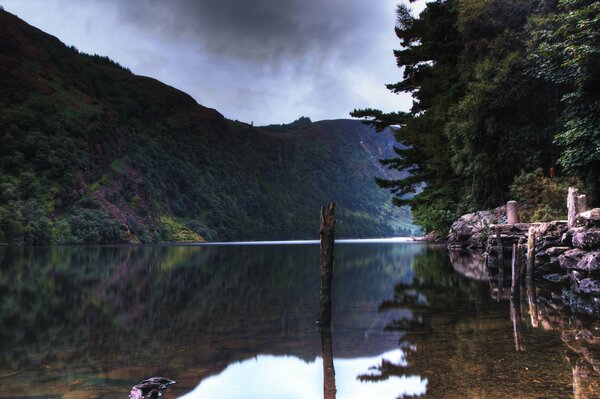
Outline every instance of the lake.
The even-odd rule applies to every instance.
[[[510,270],[487,269],[481,257],[447,252],[443,247],[401,242],[351,242],[336,243],[332,328],[320,330],[315,323],[319,292],[319,247],[316,243],[199,245],[15,247],[0,249],[0,398],[127,398],[131,387],[144,378],[159,375],[178,381],[163,393],[165,398],[360,398],[596,398],[599,382],[595,359],[599,322],[572,315],[561,306],[560,293],[542,285],[523,286],[518,300],[510,301]],[[326,368],[332,362],[335,374]]]

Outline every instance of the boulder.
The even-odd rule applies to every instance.
[[[538,253],[552,247],[561,247],[569,244],[563,243],[563,236],[568,230],[567,223],[563,221],[552,221],[554,222],[540,223],[535,230],[537,230],[536,235],[537,236],[535,249]]]
[[[600,271],[600,251],[595,251],[593,252],[589,252],[584,254],[575,267],[576,269],[586,271],[590,273]]]
[[[579,292],[583,294],[593,295],[596,296],[600,296],[600,281],[597,280],[593,278],[586,278],[582,280],[581,280],[579,284]]]
[[[575,269],[580,261],[583,257],[585,255],[585,251],[578,249],[572,249],[559,256],[558,259],[560,267],[564,269]]]
[[[592,227],[590,228],[582,227],[580,228],[573,229],[573,235],[572,242],[574,247],[586,250],[593,250],[600,249],[600,227]]]
[[[465,248],[482,248],[485,240],[489,234],[489,226],[502,220],[502,217],[506,218],[505,213],[505,207],[501,207],[493,210],[489,210],[466,214],[462,216],[452,224],[448,237],[447,236],[448,245],[454,248],[462,247]]]
[[[588,211],[580,213],[577,217],[576,220],[577,225],[582,226],[592,227],[596,226],[600,226],[600,208],[595,208]]]

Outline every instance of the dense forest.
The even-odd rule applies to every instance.
[[[359,121],[339,120],[313,122],[304,117],[289,125],[274,125],[258,128],[242,122],[228,120],[215,110],[201,106],[187,94],[147,77],[137,76],[106,57],[84,54],[0,9],[0,243],[91,243],[285,239],[318,238],[318,208],[328,200],[338,203],[338,236],[348,238],[389,236],[414,232],[408,209],[396,210],[389,202],[389,194],[373,185],[374,176],[384,173],[390,178],[401,176],[382,170],[377,159],[392,156],[394,139],[391,133],[380,137]]]
[[[395,157],[382,161],[388,168],[409,171],[411,175],[398,179],[379,179],[378,184],[392,191],[396,205],[410,205],[416,223],[428,231],[446,232],[453,220],[463,213],[499,206],[508,199],[529,200],[531,217],[539,219],[562,215],[549,202],[558,195],[560,207],[565,199],[561,192],[570,184],[578,185],[597,202],[600,197],[600,2],[593,0],[438,0],[427,3],[423,12],[417,18],[406,4],[398,5],[396,32],[401,47],[394,52],[398,67],[402,69],[403,79],[386,87],[394,93],[409,92],[414,99],[411,111],[386,113],[373,109],[354,110],[352,116],[364,118],[379,131],[389,126],[401,126],[395,133],[398,146]],[[549,178],[550,168],[556,170],[557,178]]]

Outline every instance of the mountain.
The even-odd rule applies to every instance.
[[[106,57],[84,54],[0,9],[0,243],[95,243],[318,238],[318,207],[330,200],[337,202],[337,237],[369,237],[408,234],[413,231],[408,210],[395,208],[389,202],[389,194],[375,186],[374,177],[387,173],[377,161],[392,155],[394,139],[390,131],[378,134],[357,120],[336,120],[315,122],[302,118],[289,125],[273,125],[257,128],[242,122],[228,120],[215,110],[201,106],[187,94],[151,78],[136,75]]]

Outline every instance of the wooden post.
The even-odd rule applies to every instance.
[[[577,214],[587,211],[587,199],[586,195],[582,195],[584,194],[577,196]]]
[[[322,206],[320,217],[320,275],[321,279],[320,292],[320,307],[317,322],[320,324],[331,324],[331,290],[333,275],[334,249],[335,218],[334,213],[335,207],[335,203],[329,203],[326,209]]]
[[[523,345],[521,332],[522,328],[521,323],[521,311],[520,304],[517,298],[512,297],[510,301],[510,312],[511,320],[513,324],[513,335],[515,347],[515,351],[524,351],[525,349],[524,345]]]
[[[536,253],[535,249],[536,243],[537,226],[530,226],[528,233],[527,250],[527,271],[526,276],[528,280],[532,280],[534,276],[535,262],[535,257]]]
[[[576,217],[578,213],[577,206],[577,202],[578,190],[577,188],[569,187],[568,192],[567,202],[568,222],[568,227],[569,229],[573,228],[575,223]]]
[[[519,220],[517,206],[517,202],[515,201],[508,201],[506,206],[507,214],[507,224],[513,225],[519,223]]]
[[[335,372],[333,360],[332,339],[332,332],[330,326],[324,326],[321,330],[322,357],[323,359],[323,375],[324,399],[336,399],[336,387]]]
[[[537,328],[539,324],[538,317],[537,300],[537,296],[536,287],[533,281],[528,281],[526,286],[527,292],[527,298],[529,306],[529,311],[532,328]]]
[[[512,275],[511,296],[514,298],[518,297],[519,293],[519,278],[520,272],[518,254],[518,248],[517,244],[513,244],[512,251]]]
[[[495,227],[496,231],[496,237],[497,245],[498,259],[499,267],[503,267],[504,266],[503,257],[503,250],[501,238],[500,229],[498,226]]]

